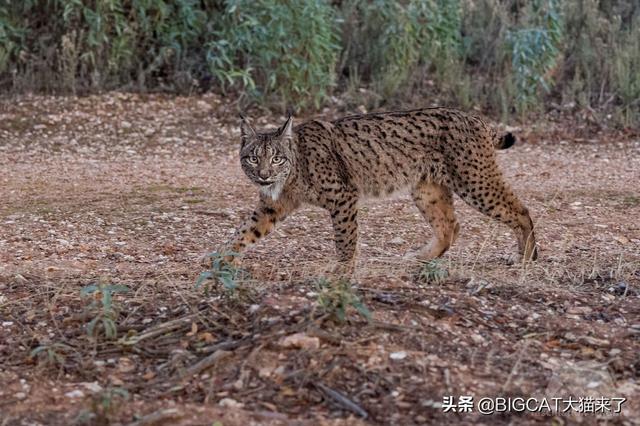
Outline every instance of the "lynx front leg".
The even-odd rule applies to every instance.
[[[357,197],[349,197],[337,202],[331,214],[335,237],[336,252],[338,259],[338,264],[334,272],[339,274],[352,275],[355,265],[355,258],[357,246],[358,233],[357,212]]]
[[[262,200],[249,219],[239,228],[231,239],[224,246],[220,253],[233,253],[237,255],[241,254],[246,248],[255,243],[261,238],[271,233],[276,223],[283,220],[295,207],[284,203],[268,203]],[[232,263],[237,263],[237,256],[226,256],[225,261]]]

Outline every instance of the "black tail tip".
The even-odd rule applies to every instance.
[[[501,143],[499,147],[499,149],[507,149],[511,147],[516,143],[516,139],[514,135],[510,132],[501,137]]]

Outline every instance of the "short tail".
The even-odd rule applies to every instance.
[[[510,132],[508,132],[500,137],[496,136],[494,139],[495,148],[500,150],[507,149],[511,147],[516,143],[516,139],[514,135]]]

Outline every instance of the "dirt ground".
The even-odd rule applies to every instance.
[[[238,129],[234,106],[213,95],[180,98],[116,93],[79,99],[29,96],[0,102],[0,425],[133,424],[137,425],[356,424],[640,424],[640,138],[596,133],[584,138],[581,129],[552,123],[515,129],[521,140],[514,148],[498,153],[505,175],[532,213],[540,246],[540,260],[529,266],[508,264],[516,243],[510,231],[456,200],[461,236],[433,273],[448,275],[438,280],[417,277],[418,266],[401,259],[404,253],[429,239],[430,229],[406,195],[365,202],[361,209],[360,253],[353,291],[372,313],[369,321],[351,308],[342,322],[318,300],[327,290],[319,287],[318,272],[333,259],[332,233],[328,213],[309,206],[297,212],[268,237],[247,252],[242,264],[252,275],[233,292],[214,284],[196,287],[200,256],[219,247],[252,209],[258,194],[241,172],[237,158]],[[516,413],[446,412],[442,405],[447,396],[550,398],[589,397],[626,398],[620,414]],[[114,292],[110,310],[100,309],[103,293],[83,296],[82,289],[94,284],[127,286],[128,292]],[[111,318],[118,334],[109,340],[100,325]],[[100,315],[94,338],[89,335],[89,323]],[[259,124],[276,124],[281,117],[264,116]]]

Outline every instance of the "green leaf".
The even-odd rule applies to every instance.
[[[30,357],[34,357],[39,353],[40,353],[45,350],[49,350],[47,346],[39,346],[31,351],[30,353]]]
[[[93,337],[94,335],[95,327],[98,322],[101,319],[99,318],[101,317],[97,316],[94,318],[88,323],[87,328],[87,333],[88,335]]]
[[[93,293],[98,290],[99,287],[95,284],[90,284],[92,285],[85,286],[81,291],[81,296],[85,297]]]
[[[125,293],[130,291],[129,287],[125,285],[109,285],[104,288],[104,289],[109,291],[112,293]]]
[[[207,280],[212,278],[214,274],[210,271],[205,271],[201,273],[200,274],[197,279],[195,285],[196,288],[198,288]]]

